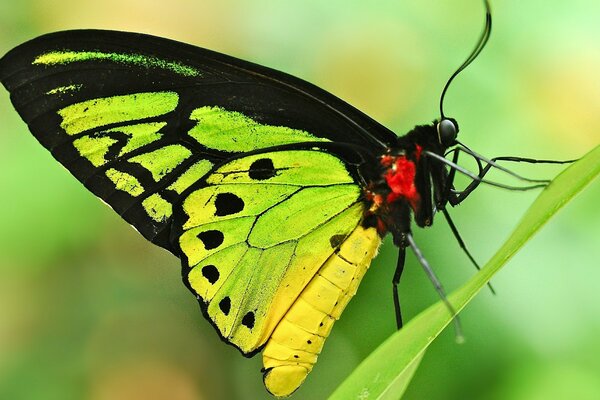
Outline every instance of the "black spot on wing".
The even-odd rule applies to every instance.
[[[272,160],[268,158],[263,158],[255,161],[251,164],[248,173],[250,178],[256,180],[265,180],[274,177],[277,173],[274,167]]]
[[[229,314],[231,307],[231,301],[229,297],[227,296],[228,297],[224,297],[219,303],[219,307],[223,314],[227,316]]]
[[[243,210],[244,206],[244,201],[239,197],[234,194],[230,193],[219,193],[216,197],[214,204],[216,209],[215,216],[225,216],[237,213]]]
[[[202,273],[205,278],[212,284],[213,284],[218,280],[220,275],[218,269],[213,265],[207,265],[202,268]]]
[[[346,236],[341,234],[337,234],[339,235],[334,235],[330,237],[330,244],[333,249],[337,249],[343,242]]]
[[[224,240],[224,236],[222,232],[217,230],[209,230],[199,233],[197,236],[204,244],[206,250],[214,249],[218,247],[222,244]]]
[[[254,327],[255,321],[255,317],[254,312],[251,311],[244,315],[244,316],[241,323],[248,328],[251,329]]]

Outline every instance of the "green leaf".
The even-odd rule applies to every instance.
[[[427,309],[414,318],[401,330],[395,333],[370,354],[337,389],[331,396],[329,400],[366,399],[399,399],[406,389],[428,346],[453,319],[444,304],[440,301]],[[555,213],[578,193],[600,173],[600,145],[584,157],[571,165],[555,178],[552,182],[536,199],[508,239],[484,267],[466,283],[449,296],[449,300],[457,311],[462,310],[486,284],[492,277]]]

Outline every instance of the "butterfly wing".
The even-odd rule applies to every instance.
[[[287,315],[289,321],[307,316],[312,324],[324,311],[303,311],[301,299],[318,299],[311,294],[321,275],[334,270],[337,278],[350,277],[338,291],[340,303],[328,304],[329,312],[337,318],[369,263],[360,261],[360,268],[341,268],[334,254],[342,254],[343,242],[349,248],[357,248],[357,240],[347,238],[359,230],[365,207],[361,194],[366,181],[365,157],[380,154],[397,140],[395,134],[340,99],[304,81],[273,70],[204,49],[148,35],[88,30],[60,32],[37,38],[14,49],[0,60],[0,79],[10,92],[12,102],[36,138],[78,179],[151,241],[182,258],[184,283],[198,296],[203,311],[224,339],[250,356],[268,341],[277,324]],[[310,334],[321,337],[306,349],[312,361],[303,363],[303,371],[292,385],[285,358],[275,338],[267,356],[269,391],[284,376],[284,393],[298,386],[309,371],[331,324]],[[374,235],[365,247],[371,258],[379,240]],[[281,334],[296,341],[301,336]]]
[[[190,289],[197,294],[203,310],[226,341],[233,344],[246,354],[252,354],[264,344],[275,327],[304,288],[324,263],[361,221],[364,211],[361,186],[357,184],[357,175],[352,164],[344,161],[330,149],[313,147],[303,149],[295,146],[291,148],[271,150],[230,160],[217,167],[202,180],[186,191],[185,198],[176,213],[181,231],[175,232],[184,262],[183,277]]]
[[[334,96],[308,83],[280,72],[197,47],[146,35],[120,32],[85,30],[60,32],[39,37],[16,48],[0,60],[0,79],[10,92],[13,104],[39,141],[90,190],[105,201],[149,240],[173,252],[169,239],[173,204],[178,202],[185,187],[203,176],[216,164],[237,154],[283,144],[314,141],[343,142],[358,145],[366,151],[379,149],[395,140],[394,134],[373,120]]]

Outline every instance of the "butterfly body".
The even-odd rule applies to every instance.
[[[197,298],[202,311],[223,339],[249,357],[264,348],[265,385],[274,395],[285,396],[295,391],[310,371],[333,324],[355,292],[385,233],[392,233],[396,246],[405,247],[412,214],[418,226],[431,225],[435,207],[443,207],[447,201],[447,173],[445,167],[425,156],[428,151],[442,157],[454,140],[443,140],[435,125],[419,126],[401,138],[345,102],[307,82],[273,70],[204,49],[146,35],[93,30],[60,32],[39,37],[14,49],[0,60],[0,78],[11,94],[11,100],[37,139],[79,180],[149,240],[181,258],[183,282]]]
[[[414,216],[415,223],[422,228],[433,224],[434,206],[443,208],[448,200],[447,193],[449,189],[447,172],[444,166],[438,163],[433,163],[425,156],[425,152],[430,152],[442,156],[448,147],[441,142],[435,125],[423,125],[415,127],[410,133],[398,138],[396,146],[388,148],[385,153],[379,156],[376,164],[379,168],[374,178],[367,186],[366,197],[370,203],[365,222],[376,226],[381,235],[389,233],[393,235],[395,243],[400,246],[404,243],[403,235],[410,233],[411,216]]]

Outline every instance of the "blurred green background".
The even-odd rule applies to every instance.
[[[195,298],[181,284],[179,260],[149,244],[70,176],[30,135],[3,91],[0,95],[0,211],[0,399],[7,399],[176,400],[269,398],[262,385],[260,357],[245,360],[234,348],[224,345],[199,312]],[[476,0],[333,1],[149,0],[28,0],[0,3],[0,54],[40,33],[73,28],[105,28],[146,32],[199,45],[280,69],[306,79],[342,97],[400,134],[437,117],[439,93],[446,79],[470,51],[483,25],[482,3]],[[482,292],[461,315],[467,342],[458,346],[450,329],[432,345],[406,395],[406,399],[600,399],[600,183],[594,183],[544,228],[493,281],[498,295]],[[505,0],[493,3],[494,25],[491,41],[480,58],[457,79],[446,97],[446,113],[460,120],[462,141],[487,156],[512,155],[562,159],[576,158],[600,142],[600,4],[595,0],[562,2]],[[372,350],[395,330],[390,282],[395,264],[395,250],[387,240],[354,299],[333,330],[316,367],[293,399],[324,399]],[[504,240],[536,194],[508,192],[484,186],[453,212],[455,220],[476,258],[483,263]],[[441,219],[433,228],[415,233],[418,243],[449,291],[475,273]],[[434,290],[411,255],[400,288],[407,320],[438,299]],[[533,176],[553,176],[560,168],[518,166],[518,170]]]

